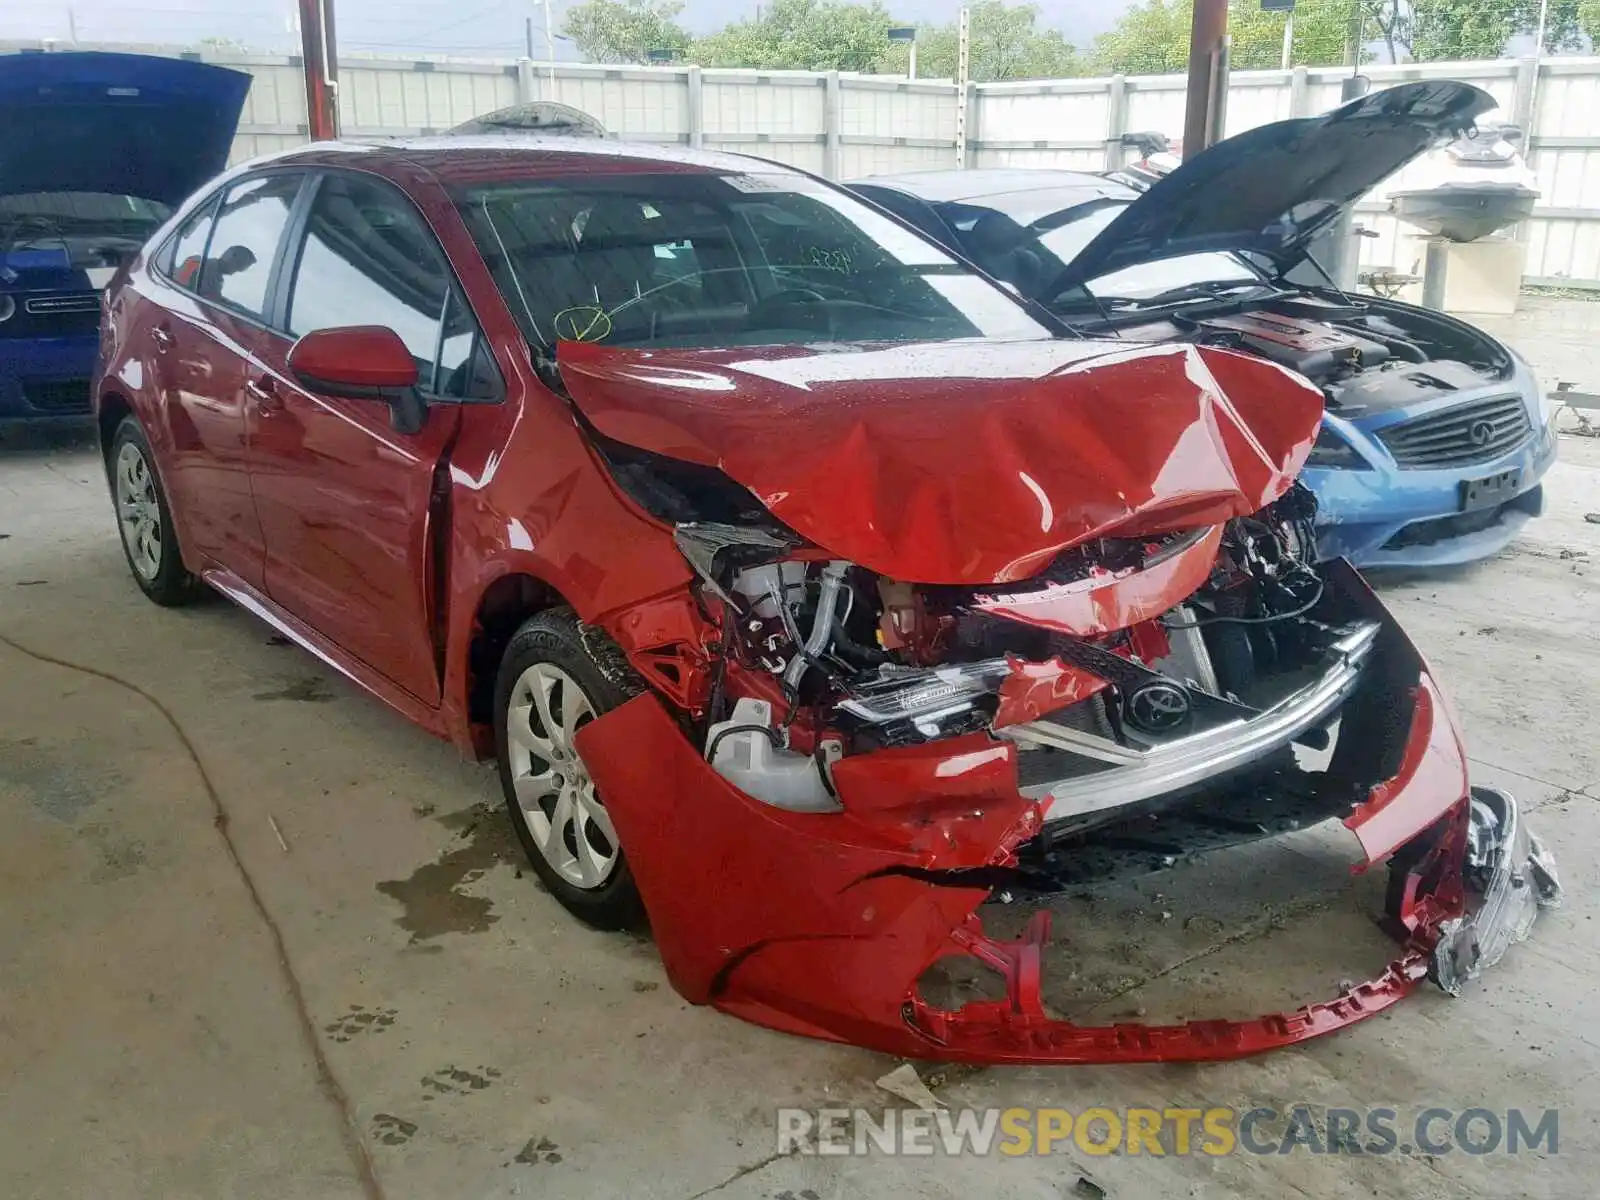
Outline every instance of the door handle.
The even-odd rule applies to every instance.
[[[164,326],[153,326],[150,332],[152,340],[155,344],[158,351],[163,353],[170,349],[174,342],[174,337]]]
[[[279,396],[271,379],[264,378],[247,380],[245,390],[253,398],[257,411],[264,414],[279,411],[283,406],[282,400]]]

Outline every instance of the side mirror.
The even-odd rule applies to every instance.
[[[298,381],[309,390],[347,398],[380,400],[389,404],[392,424],[398,433],[413,434],[423,427],[427,409],[417,389],[418,369],[409,351],[394,330],[380,326],[352,326],[317,330],[301,336],[288,353],[287,365]]]

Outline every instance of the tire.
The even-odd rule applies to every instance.
[[[617,649],[594,630],[585,630],[569,608],[543,611],[522,624],[507,646],[496,679],[494,718],[499,774],[508,814],[533,870],[549,890],[573,915],[592,927],[610,930],[641,928],[646,921],[643,904],[625,858],[570,735],[588,721],[616,707],[642,688]]]
[[[130,415],[122,420],[113,437],[107,457],[108,476],[120,539],[134,580],[148,598],[160,606],[169,607],[190,603],[200,592],[197,579],[185,568],[165,492],[156,467],[155,456],[137,419]]]

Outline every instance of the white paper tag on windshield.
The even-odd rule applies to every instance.
[[[727,175],[722,177],[732,188],[747,193],[780,193],[793,190],[788,180],[783,177],[760,175]]]

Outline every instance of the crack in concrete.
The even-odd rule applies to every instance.
[[[1468,763],[1486,767],[1532,781],[1543,786],[1559,790],[1567,790],[1565,785],[1531,774],[1524,770],[1510,768],[1475,756],[1468,756]]]
[[[776,1162],[794,1155],[797,1150],[789,1150],[771,1154],[765,1158],[738,1170],[727,1178],[711,1187],[693,1194],[686,1200],[700,1200],[724,1189],[744,1178],[762,1170]]]
[[[341,1137],[368,1200],[384,1200],[384,1194],[365,1143],[358,1128],[352,1103],[334,1074],[320,1042],[299,977],[289,957],[282,931],[268,908],[230,833],[231,814],[223,803],[197,751],[179,721],[160,700],[137,685],[106,671],[36,651],[0,632],[0,643],[35,661],[105,680],[137,695],[155,708],[172,730],[197,771],[213,812],[213,822],[229,859],[273,945],[279,969],[324,1097],[340,1112]]]

